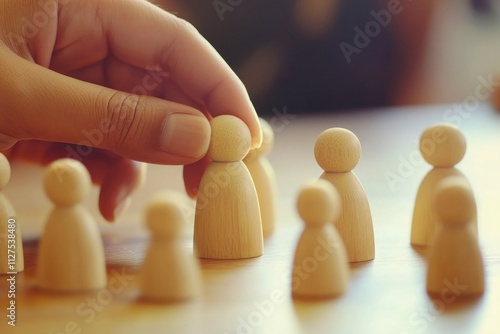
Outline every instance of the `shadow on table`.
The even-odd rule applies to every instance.
[[[298,300],[292,300],[293,306],[297,320],[304,333],[308,330],[307,332],[310,332],[310,329],[315,327],[319,324],[326,324],[330,322],[335,316],[335,312],[332,312],[332,308],[335,308],[334,304],[336,299],[310,300],[303,299]]]

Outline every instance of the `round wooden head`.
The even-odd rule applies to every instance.
[[[4,155],[0,153],[0,190],[4,189],[5,187],[8,183],[10,179],[11,173],[11,169],[10,164],[8,160]]]
[[[212,119],[210,122],[211,128],[211,140],[207,154],[211,160],[221,162],[230,162],[242,160],[247,154],[250,148],[251,142],[251,136],[250,131],[245,123],[240,119],[231,115],[222,115]]]
[[[260,156],[264,156],[268,154],[272,149],[274,145],[274,132],[270,124],[266,120],[259,118],[261,128],[262,132],[262,141],[261,145],[257,148],[251,149],[248,154],[245,158],[246,161],[251,161],[255,159]]]
[[[452,167],[461,161],[465,154],[466,150],[466,141],[464,135],[455,125],[440,123],[428,127],[422,134],[420,138],[419,149],[423,157],[427,162],[435,167]]]
[[[297,200],[297,208],[300,216],[307,226],[322,226],[335,220],[339,217],[341,209],[341,198],[336,188],[329,182],[320,178],[319,180],[309,183],[302,187]]]
[[[57,206],[69,206],[74,205],[80,202],[86,197],[90,190],[91,184],[91,178],[85,166],[77,160],[65,158],[55,161],[48,166],[45,172],[44,181],[44,188],[45,192],[51,201]]]
[[[359,161],[361,157],[361,145],[355,134],[348,130],[343,128],[330,128],[321,133],[318,137],[315,144],[314,151],[315,157],[318,164],[325,172],[348,172],[352,171]]]
[[[181,203],[160,194],[153,197],[149,202],[146,209],[146,223],[151,232],[153,237],[156,238],[171,239],[181,235],[183,230],[183,226],[185,222],[184,216],[180,208]]]
[[[433,201],[433,207],[437,217],[440,222],[447,226],[462,226],[468,224],[473,218],[476,212],[476,206],[473,194],[467,180],[461,176],[450,176],[441,181],[438,185],[435,190]]]

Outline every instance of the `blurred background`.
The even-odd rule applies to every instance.
[[[479,84],[478,77],[487,78],[500,72],[500,1],[493,0],[274,0],[150,0],[163,8],[189,21],[207,38],[243,81],[259,114],[267,115],[286,106],[289,113],[344,110],[400,105],[430,104],[460,102],[472,95]]]

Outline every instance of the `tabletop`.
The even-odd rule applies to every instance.
[[[481,104],[472,111],[457,110],[453,105],[395,108],[309,115],[295,115],[284,108],[268,118],[276,134],[275,146],[269,157],[277,175],[278,193],[278,215],[276,232],[265,241],[265,255],[254,259],[240,260],[201,260],[203,292],[201,297],[191,302],[176,304],[151,304],[138,299],[138,275],[149,238],[143,219],[143,207],[149,197],[160,190],[178,191],[192,227],[184,238],[186,249],[192,250],[193,203],[184,196],[181,167],[149,165],[145,185],[136,193],[126,214],[113,224],[105,223],[97,210],[97,188],[85,202],[102,230],[109,281],[113,280],[113,287],[82,294],[50,294],[36,289],[35,273],[38,239],[51,206],[43,193],[41,168],[19,164],[13,165],[12,179],[5,192],[16,209],[18,223],[22,226],[26,270],[16,275],[16,327],[7,326],[8,285],[5,276],[0,280],[0,333],[218,333],[222,334],[287,333],[498,333],[500,300],[500,212],[498,201],[500,194],[500,115],[487,104]],[[375,236],[376,255],[373,261],[351,265],[350,287],[344,295],[332,300],[316,302],[292,300],[290,293],[290,280],[294,249],[303,226],[296,212],[295,201],[300,188],[306,181],[317,178],[323,173],[314,160],[313,148],[316,137],[324,130],[331,127],[346,127],[358,135],[364,154],[354,171],[365,188],[372,212]],[[439,122],[450,122],[461,129],[467,139],[467,153],[458,167],[467,177],[472,185],[478,208],[479,242],[484,259],[486,286],[483,296],[465,302],[428,296],[425,287],[426,262],[424,249],[415,249],[410,246],[411,219],[416,192],[421,181],[431,167],[418,156],[418,138],[427,126]]]

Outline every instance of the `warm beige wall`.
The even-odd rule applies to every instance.
[[[407,91],[400,95],[397,102],[403,104],[417,104],[461,102],[468,96],[473,95],[478,83],[477,77],[482,76],[486,78],[493,73],[500,74],[500,18],[479,19],[470,9],[468,1],[446,0],[441,0],[437,2],[431,26],[431,32],[427,45],[426,52],[420,73],[407,87]]]

